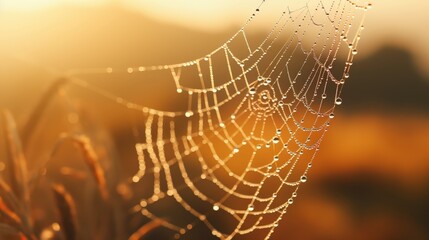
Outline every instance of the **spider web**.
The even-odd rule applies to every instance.
[[[145,195],[133,209],[134,213],[147,219],[160,221],[168,237],[176,239],[199,239],[205,238],[234,239],[268,239],[296,198],[299,186],[307,181],[308,174],[325,133],[334,117],[334,108],[342,103],[341,91],[348,78],[362,30],[366,10],[370,8],[372,4],[349,0],[292,0],[284,1],[262,1],[241,29],[220,47],[204,57],[179,64],[119,69],[86,69],[73,72],[73,83],[116,102],[127,109],[138,112],[143,125],[140,136],[135,145],[139,168],[129,181],[146,184]],[[187,100],[182,110],[165,111],[124,99],[74,76],[81,74],[110,74],[117,72],[125,72],[133,75],[160,71],[174,85],[172,94]],[[252,29],[258,25],[258,20],[274,17],[273,26],[262,39],[252,38]]]

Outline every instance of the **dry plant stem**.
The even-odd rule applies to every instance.
[[[6,237],[6,239],[12,239],[10,240],[17,239],[23,239],[21,234],[18,230],[11,226],[7,224],[1,223],[0,224],[0,238],[3,239],[2,237]],[[24,238],[25,240],[25,237]]]
[[[10,227],[8,229],[12,228],[21,233],[28,239],[34,239],[31,229],[28,223],[27,215],[23,214],[21,208],[12,191],[8,188],[7,184],[0,180],[0,222]],[[4,230],[8,227],[4,226]],[[4,233],[2,230],[0,233]]]
[[[25,150],[27,148],[32,136],[45,111],[52,99],[58,92],[61,88],[69,82],[69,78],[58,78],[48,89],[42,96],[38,103],[29,117],[21,133],[22,141]]]
[[[98,186],[101,195],[104,201],[107,202],[109,198],[109,194],[108,190],[105,176],[103,168],[102,168],[98,157],[88,137],[81,135],[70,138],[78,147],[82,152],[85,162],[90,170]]]
[[[21,143],[14,120],[9,112],[5,111],[0,116],[2,121],[0,127],[3,129],[7,151],[7,158],[5,162],[9,172],[7,176],[10,178],[5,183],[0,177],[0,239],[6,236],[7,239],[25,239],[29,240],[36,239],[34,235],[30,222],[29,199],[29,187],[33,190],[43,175],[44,170],[49,162],[53,160],[60,147],[66,142],[72,142],[80,152],[84,161],[95,181],[101,197],[108,214],[101,218],[100,227],[100,233],[107,229],[106,234],[99,235],[99,239],[104,239],[116,231],[112,227],[109,221],[115,218],[114,214],[110,212],[111,204],[114,199],[110,199],[105,173],[101,165],[98,157],[88,137],[81,135],[63,135],[56,143],[49,159],[40,165],[37,172],[33,182],[28,180],[29,175],[25,158]],[[62,185],[54,185],[52,188],[57,205],[61,221],[61,233],[63,233],[66,240],[72,240],[76,239],[77,233],[77,223],[76,208],[73,197],[66,191]],[[59,81],[45,94],[31,118],[25,129],[23,132],[23,137],[28,145],[30,138],[49,102],[52,97],[66,81]]]
[[[27,232],[31,232],[31,228],[29,223],[30,221],[28,218],[29,216],[24,210],[19,201],[15,196],[13,192],[7,184],[1,179],[0,180],[0,198],[8,208],[14,212],[19,218],[22,222],[22,228]]]
[[[116,227],[112,227],[109,222],[115,219],[115,214],[111,212],[112,204],[114,199],[110,199],[110,196],[104,171],[102,167],[98,156],[93,147],[89,138],[83,135],[75,135],[63,134],[55,144],[49,158],[38,167],[39,170],[34,178],[32,189],[36,186],[41,179],[49,162],[54,161],[55,157],[62,146],[67,143],[72,144],[81,152],[82,159],[89,170],[90,174],[96,183],[103,204],[96,206],[103,207],[103,215],[105,216],[100,218],[101,222],[98,223],[98,230],[93,229],[97,234],[94,239],[104,239],[112,234],[118,234],[114,231],[117,231]],[[111,232],[104,236],[102,235],[106,231]]]
[[[105,177],[104,171],[100,164],[99,159],[88,137],[81,135],[72,135],[64,134],[56,143],[50,155],[50,158],[41,165],[40,170],[35,178],[35,182],[37,183],[42,175],[42,174],[48,163],[54,159],[57,152],[60,148],[65,142],[70,141],[81,151],[84,161],[88,167],[92,176],[96,182],[101,196],[103,200],[107,202],[109,198],[109,193]]]
[[[75,203],[71,195],[65,190],[64,186],[56,184],[58,185],[52,185],[52,187],[55,199],[60,217],[61,221],[61,230],[64,234],[66,240],[75,240],[77,235],[77,219],[76,208]]]
[[[10,168],[10,183],[14,192],[17,197],[22,203],[26,211],[28,211],[29,205],[29,193],[27,185],[28,183],[28,173],[26,159],[25,159],[21,144],[14,120],[10,112],[6,110],[2,113],[3,123],[3,128],[5,133],[6,141],[5,141],[8,153],[8,156],[5,164]]]
[[[75,180],[85,180],[88,176],[85,172],[68,167],[61,167],[60,172],[62,176],[68,177]]]
[[[5,142],[7,154],[5,161],[6,166],[9,168],[9,181],[11,188],[2,180],[0,186],[3,197],[6,201],[9,199],[9,203],[13,204],[13,206],[15,213],[20,214],[20,218],[28,234],[32,231],[29,206],[30,208],[30,195],[28,187],[28,172],[26,160],[22,148],[15,122],[9,111],[6,110],[2,112],[2,126],[5,137]]]
[[[161,226],[162,224],[160,220],[154,220],[146,224],[141,227],[129,237],[129,240],[137,240],[144,239],[144,235],[145,237],[148,233]]]
[[[23,226],[23,224],[21,220],[15,212],[6,205],[6,204],[1,197],[0,200],[0,220],[19,230],[24,232],[25,231],[22,226]]]

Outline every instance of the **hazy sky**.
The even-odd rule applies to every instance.
[[[254,8],[262,0],[146,0],[93,0],[89,1],[83,0],[0,0],[0,11],[30,11],[62,4],[81,4],[90,5],[117,4],[143,13],[158,20],[169,22],[204,31],[219,31],[232,26],[240,26]],[[424,25],[429,21],[427,10],[429,6],[429,1],[425,0],[381,0],[373,2],[374,8],[369,12],[366,23],[366,29],[361,44],[361,53],[365,55],[371,52],[379,46],[387,44],[406,47],[413,52],[422,69],[429,73],[429,33]],[[276,4],[283,2],[276,0]]]
[[[370,53],[378,46],[387,44],[398,45],[405,47],[412,50],[418,60],[421,67],[429,73],[429,33],[423,25],[429,22],[429,17],[427,11],[429,7],[429,1],[425,0],[380,0],[378,1],[373,1],[374,8],[370,11],[366,20],[366,31],[361,43],[361,53],[366,54]],[[130,0],[133,6],[138,7],[148,15],[160,20],[174,22],[209,31],[231,26],[233,24],[240,25],[249,13],[261,0],[164,0],[158,0],[134,1]],[[197,16],[200,21],[194,21]],[[138,6],[135,2],[139,2]]]

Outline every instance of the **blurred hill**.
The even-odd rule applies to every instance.
[[[53,8],[32,12],[17,14],[8,13],[0,15],[0,58],[2,62],[0,69],[0,89],[14,89],[15,95],[24,95],[28,98],[42,90],[39,86],[51,80],[65,70],[79,68],[104,67],[119,67],[124,68],[131,66],[165,64],[180,62],[204,55],[224,42],[236,29],[232,29],[216,34],[209,34],[154,21],[139,13],[111,6],[92,8],[70,7]],[[385,110],[414,110],[429,111],[428,98],[429,81],[420,74],[415,66],[411,55],[399,49],[386,47],[368,58],[357,61],[352,69],[353,78],[348,82],[344,92],[345,105],[341,110],[350,111],[360,108],[375,107]],[[11,91],[5,91],[0,98],[2,106],[19,104],[19,99],[13,102],[9,101]],[[43,76],[39,72],[45,70],[54,71],[50,74]]]
[[[17,14],[8,13],[0,16],[0,86],[0,106],[29,111],[30,108],[23,106],[34,101],[53,80],[66,70],[78,68],[105,67],[116,67],[125,68],[129,66],[152,65],[181,62],[204,55],[221,44],[234,33],[235,28],[216,34],[209,34],[154,21],[138,13],[112,6],[100,8],[61,7]],[[359,109],[364,110],[368,108],[392,112],[399,111],[408,112],[412,111],[425,112],[429,111],[429,80],[422,75],[415,66],[411,55],[403,50],[390,47],[385,47],[366,59],[359,59],[352,68],[352,76],[344,91],[345,104],[339,109],[349,113]],[[14,111],[16,115],[23,111]]]
[[[0,108],[10,108],[16,116],[19,124],[25,119],[37,100],[50,84],[67,70],[79,68],[108,67],[116,67],[125,68],[131,66],[164,64],[180,62],[204,55],[221,44],[231,35],[233,31],[210,35],[187,29],[153,21],[139,13],[111,6],[100,8],[68,7],[49,8],[44,10],[18,13],[1,13],[0,21]],[[157,84],[163,81],[156,80]]]
[[[228,32],[210,36],[204,33],[168,24],[153,21],[139,13],[113,6],[97,7],[89,7],[65,6],[30,12],[25,12],[17,14],[11,13],[5,13],[0,16],[1,49],[2,55],[7,55],[20,57],[33,63],[60,71],[78,68],[109,67],[123,67],[139,65],[153,65],[174,63],[192,59],[196,56],[202,56],[222,43],[230,36]]]
[[[419,71],[416,66],[412,55],[404,50],[391,47],[385,47],[366,59],[360,59],[355,62],[352,68],[352,78],[348,81],[342,96],[346,100],[341,109],[342,111],[351,112],[370,109],[378,111],[399,112],[407,113],[414,112],[429,113],[429,79],[425,78]]]

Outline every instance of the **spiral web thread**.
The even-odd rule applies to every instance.
[[[142,137],[135,145],[138,162],[138,171],[130,178],[133,183],[151,183],[150,194],[146,196],[133,208],[134,212],[149,220],[158,220],[174,239],[196,239],[204,237],[224,239],[269,239],[289,206],[293,203],[300,185],[305,182],[322,139],[334,116],[334,108],[342,103],[340,96],[344,84],[347,80],[363,27],[365,12],[371,7],[371,3],[348,0],[302,0],[279,1],[282,8],[268,9],[274,0],[261,2],[241,29],[220,47],[204,57],[180,64],[145,67],[131,67],[123,69],[87,69],[74,72],[73,81],[77,85],[83,87],[114,101],[128,109],[140,112],[144,127]],[[164,111],[128,101],[76,77],[83,73],[108,74],[122,71],[128,74],[137,74],[154,71],[168,73],[175,85],[174,94],[187,98],[187,108],[177,111]],[[253,23],[265,16],[276,16],[272,29],[260,40],[251,40]]]

